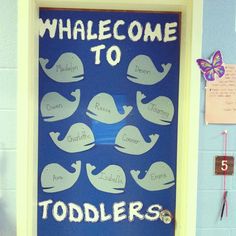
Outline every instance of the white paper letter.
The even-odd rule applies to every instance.
[[[158,219],[160,215],[160,210],[161,212],[162,208],[160,205],[156,204],[149,206],[148,210],[147,208],[147,213],[145,215],[145,219],[149,220],[150,221],[154,221]]]
[[[134,217],[136,217],[140,220],[143,220],[144,218],[144,216],[138,212],[141,210],[142,210],[143,206],[143,203],[139,201],[135,201],[137,202],[131,202],[129,205],[129,221],[131,221],[131,223],[134,219]]]
[[[39,22],[39,33],[40,37],[43,37],[46,31],[47,30],[48,30],[50,38],[54,38],[55,36],[57,24],[58,20],[57,19],[53,19],[52,22],[48,19],[47,18],[45,22],[43,22],[43,21],[40,17]]]
[[[93,35],[92,31],[93,25],[93,21],[89,20],[87,24],[87,40],[94,40],[98,38],[97,34],[95,32]]]
[[[110,26],[109,25],[111,24],[111,20],[103,20],[99,21],[99,36],[98,40],[103,40],[111,38],[112,34],[110,33],[108,33],[107,32],[111,31],[110,30]],[[107,33],[106,35],[105,33],[106,33]]]
[[[66,24],[66,26],[63,26],[63,20],[61,19],[59,19],[59,39],[63,39],[63,33],[66,32],[67,34],[67,38],[70,39],[71,39],[71,23],[70,19],[67,19]]]
[[[120,62],[121,58],[121,52],[118,46],[113,46],[111,47],[107,50],[106,57],[109,64],[113,66],[117,65]],[[114,56],[114,60],[112,57],[113,52],[115,54]]]
[[[47,219],[48,217],[48,213],[47,215],[49,204],[52,204],[54,202],[51,200],[46,200],[48,201],[39,202],[38,206],[39,204],[39,206],[44,208],[43,209],[42,219]]]
[[[177,22],[173,22],[171,23],[166,23],[165,26],[165,31],[164,42],[173,41],[174,41],[178,38],[176,37],[178,36],[174,35],[177,31],[176,26],[177,28]]]
[[[123,220],[127,218],[127,215],[123,213],[125,213],[125,208],[123,207],[127,204],[123,201],[122,202],[116,203],[114,203],[113,208],[113,220],[114,222],[118,222]]]
[[[139,24],[141,23],[137,21],[133,21],[130,25],[128,29],[128,34],[131,40],[135,42],[139,40],[140,40],[140,39],[142,36],[143,29],[141,24]],[[136,35],[135,35],[134,31],[133,33],[135,26],[137,30]]]
[[[76,40],[77,38],[78,32],[80,32],[81,38],[81,40],[85,40],[85,30],[83,22],[81,20],[77,20],[74,26],[73,31],[73,39]]]
[[[97,209],[94,205],[88,203],[84,203],[84,210],[85,218],[85,222],[91,222],[93,223],[98,222],[99,218],[99,213]],[[94,215],[89,214],[91,213]]]
[[[102,53],[100,53],[102,49],[105,49],[105,45],[103,43],[102,45],[96,46],[91,48],[90,50],[91,52],[95,52],[95,64],[97,65],[101,63],[100,58],[100,54]]]
[[[83,212],[80,206],[77,205],[73,203],[70,203],[68,204],[69,208],[69,221],[72,222],[80,222],[82,221],[84,216],[83,217]]]
[[[101,203],[100,206],[100,221],[103,222],[110,220],[112,217],[112,215],[111,214],[107,214],[106,216],[105,207],[104,203]]]
[[[154,31],[153,31],[151,27],[151,23],[149,22],[148,22],[145,27],[144,34],[144,41],[147,42],[149,37],[151,42],[153,42],[156,37],[158,41],[162,41],[162,37],[161,26],[160,24],[156,24]]]
[[[124,35],[119,35],[118,30],[119,26],[124,25],[125,23],[125,21],[123,20],[119,20],[115,22],[113,29],[113,34],[115,39],[118,40],[125,40],[126,38],[126,36]]]
[[[61,201],[59,201],[55,203],[53,207],[52,213],[55,220],[59,222],[63,221],[66,218],[67,214],[67,206]],[[59,212],[59,208],[61,208],[60,210]]]

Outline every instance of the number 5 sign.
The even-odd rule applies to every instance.
[[[234,173],[234,157],[232,156],[216,156],[215,161],[215,174],[218,175],[233,175]]]

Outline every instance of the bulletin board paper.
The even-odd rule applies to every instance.
[[[212,82],[207,82],[206,91],[205,117],[206,123],[232,124],[236,123],[236,65],[230,64],[225,65],[225,75],[220,79],[216,80]]]
[[[161,206],[175,214],[176,194],[176,167],[177,145],[180,38],[180,13],[132,12],[65,10],[40,9],[39,63],[39,107],[38,176],[38,236],[56,235],[65,236],[83,235],[92,236],[96,235],[105,236],[154,235],[173,236],[175,231],[174,220],[167,226],[160,219]]]

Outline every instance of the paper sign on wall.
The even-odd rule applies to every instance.
[[[205,119],[206,123],[214,123],[231,124],[236,123],[236,65],[226,65],[225,68],[226,73],[221,79],[211,82],[207,82],[206,93],[205,115]]]

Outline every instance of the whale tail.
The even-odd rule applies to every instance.
[[[172,65],[173,64],[167,63],[169,64],[163,64],[161,65],[163,69],[163,70],[164,71],[159,73],[163,74],[163,78],[167,75]]]
[[[140,101],[144,99],[145,98],[147,97],[140,91],[137,91],[136,97],[138,101]]]
[[[77,161],[71,165],[75,170],[80,170],[81,166],[81,161]]]
[[[47,64],[49,61],[49,60],[44,58],[40,58],[39,61],[42,68],[45,69]]]
[[[157,141],[159,137],[159,135],[157,134],[152,134],[148,136],[150,137],[148,138],[150,138],[152,143]]]
[[[52,139],[54,142],[59,140],[58,139],[58,138],[60,134],[59,132],[50,132],[49,134]]]
[[[140,171],[138,170],[131,170],[130,172],[132,176],[135,180],[137,180],[140,173]]]
[[[89,163],[85,165],[87,166],[86,167],[87,171],[91,172],[95,169],[97,168]]]
[[[75,91],[71,92],[71,95],[75,97],[75,98],[79,98],[80,96],[80,89],[76,89]]]
[[[125,106],[127,105],[123,106],[124,112],[124,114],[127,114],[131,112],[133,108],[132,106]]]

